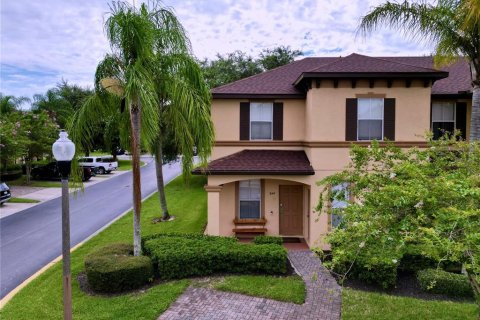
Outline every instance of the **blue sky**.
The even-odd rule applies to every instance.
[[[167,0],[163,3],[172,7],[189,34],[194,53],[199,58],[214,58],[217,52],[222,54],[239,50],[255,56],[263,49],[284,45],[303,51],[308,56],[344,56],[354,52],[375,56],[398,55],[430,55],[431,48],[413,43],[396,30],[384,30],[365,39],[355,37],[355,31],[360,18],[374,5],[384,2],[383,0],[204,0]],[[40,1],[22,0],[10,0],[1,2],[0,93],[31,97],[37,93],[43,93],[63,79],[84,86],[92,86],[93,76],[97,64],[109,50],[103,29],[103,22],[108,10],[108,0],[44,0]]]

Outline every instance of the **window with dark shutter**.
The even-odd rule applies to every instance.
[[[249,140],[250,138],[250,103],[248,102],[241,102],[240,105],[240,140]]]
[[[277,102],[273,104],[273,140],[283,140],[283,103],[279,102]]]
[[[452,134],[455,129],[455,102],[432,102],[432,113],[431,111],[432,124],[433,138],[435,141],[446,134]]]
[[[357,121],[358,117],[357,112],[358,114],[357,99],[355,98],[347,98],[346,101],[346,131],[345,137],[346,135],[346,141],[356,141],[357,139]]]
[[[456,105],[456,129],[460,131],[461,135],[460,134],[460,138],[465,140],[466,138],[467,118],[467,104],[464,102],[457,102]]]
[[[385,98],[384,101],[384,139],[387,139],[391,141],[395,141],[395,99],[393,98]]]

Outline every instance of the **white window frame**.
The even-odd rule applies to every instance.
[[[331,229],[337,228],[338,227],[333,225],[333,220],[334,216],[338,216],[340,215],[334,212],[335,211],[339,210],[337,209],[342,209],[348,206],[348,203],[350,198],[350,194],[348,190],[348,183],[345,182],[334,186],[332,186],[332,190],[336,188],[340,188],[344,190],[345,194],[345,200],[341,202],[345,202],[345,205],[340,206],[338,207],[334,207],[334,201],[336,201],[335,199],[331,200],[331,206],[330,204],[331,209],[330,216],[330,225]],[[338,210],[333,210],[336,209]]]
[[[450,123],[454,122],[453,123],[454,130],[456,130],[456,110],[457,110],[456,106],[456,102],[448,101],[434,101],[436,102],[432,102],[431,115],[432,113],[431,120],[431,129],[433,133],[433,124],[436,123],[446,123],[446,122]],[[434,121],[433,116],[433,109],[435,104],[446,104],[444,103],[448,103],[453,105],[453,120],[443,121]]]
[[[359,101],[362,100],[370,100],[375,99],[382,100],[383,104],[382,113],[382,123],[381,127],[382,131],[382,138],[376,141],[383,141],[384,139],[384,123],[385,103],[385,99],[383,98],[357,98],[357,141],[372,141],[374,140],[360,139],[359,138],[359,130],[360,126],[359,125],[360,121],[365,120],[381,120],[379,119],[359,119],[358,114],[359,116]]]
[[[251,179],[249,180],[243,180],[238,182],[238,205],[237,203],[238,209],[238,219],[242,220],[247,219],[261,219],[262,217],[262,181],[259,179]],[[254,199],[242,199],[240,189],[241,185],[239,184],[248,182],[250,187],[250,181],[258,181],[259,185],[259,198],[258,200]],[[259,203],[259,214],[257,218],[242,218],[241,215],[241,207],[240,205],[241,201],[249,201],[253,202],[254,201]]]
[[[250,105],[250,110],[249,129],[249,139],[255,141],[269,141],[273,140],[273,102],[251,102]],[[252,120],[252,105],[257,104],[266,104],[268,103],[270,105],[272,117],[270,121],[260,120]],[[270,138],[268,139],[256,139],[252,138],[252,122],[262,122],[271,123]]]

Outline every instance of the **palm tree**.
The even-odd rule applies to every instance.
[[[5,95],[2,93],[0,93],[0,114],[5,114],[18,110],[23,103],[27,103],[31,101],[28,97],[22,97],[24,96],[17,97],[10,95]]]
[[[435,46],[435,54],[434,61],[437,66],[455,61],[460,56],[464,57],[470,62],[473,89],[471,122],[470,127],[470,141],[480,140],[480,6],[478,0],[438,0],[435,5],[425,2],[411,2],[405,1],[401,3],[387,1],[383,4],[374,8],[366,15],[362,17],[359,28],[359,32],[365,35],[383,25],[398,29],[402,29],[404,33],[421,42],[429,42]]]
[[[163,171],[163,150],[166,137],[173,138],[173,143],[178,151],[183,155],[182,164],[184,178],[188,179],[193,165],[193,152],[195,147],[204,164],[212,149],[214,138],[213,126],[210,115],[210,93],[199,66],[191,54],[190,42],[182,26],[171,11],[163,9],[161,17],[155,16],[154,22],[157,29],[157,33],[155,45],[156,56],[155,63],[156,68],[155,77],[156,89],[158,96],[160,117],[158,137],[150,147],[155,156],[157,180],[157,185],[162,213],[162,221],[170,219],[164,190]]]
[[[134,256],[141,255],[141,234],[140,225],[141,203],[140,164],[140,146],[142,141],[145,145],[151,145],[157,136],[158,126],[158,105],[153,73],[155,69],[153,63],[155,57],[154,53],[155,25],[151,18],[159,13],[154,11],[149,12],[148,7],[144,4],[137,8],[125,2],[117,1],[110,5],[110,14],[105,23],[106,32],[112,51],[98,64],[95,76],[95,94],[87,99],[83,106],[75,115],[72,126],[72,137],[77,140],[88,140],[94,134],[94,126],[99,122],[94,120],[104,116],[113,115],[119,113],[119,123],[122,141],[129,141],[132,155],[133,187]]]

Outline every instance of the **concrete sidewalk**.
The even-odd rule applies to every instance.
[[[41,203],[61,196],[61,188],[51,187],[44,187],[46,188],[39,187],[17,186],[10,186],[12,197],[25,198],[40,201],[36,203],[15,203],[5,202],[0,208],[0,219],[1,219],[24,210],[35,206]],[[109,180],[109,179],[126,173],[130,171],[113,171],[109,174],[93,176],[88,182],[84,182],[84,188],[87,188],[101,182]],[[142,161],[147,163],[153,160],[142,156]],[[70,193],[74,192],[75,190],[71,188]]]

